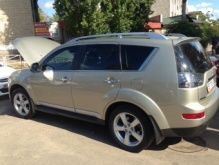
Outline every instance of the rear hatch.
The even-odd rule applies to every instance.
[[[197,88],[198,90],[198,94],[199,102],[203,101],[209,96],[213,93],[216,88],[216,73],[214,67],[213,67],[208,55],[206,53],[204,49],[200,43],[197,39],[188,39],[188,40],[181,42],[177,43],[175,47],[176,61],[177,65],[178,77],[179,88]]]

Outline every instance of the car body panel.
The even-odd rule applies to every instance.
[[[37,99],[36,105],[46,105],[52,107],[60,106],[61,107],[65,107],[65,109],[69,109],[71,111],[75,111],[72,109],[74,109],[71,92],[72,80],[72,72],[70,71],[57,71],[47,70],[42,72],[36,73],[32,73],[32,74],[29,78],[29,83],[33,91],[34,95]],[[64,80],[62,79],[66,79],[66,81]]]
[[[80,112],[80,110],[85,110],[98,113],[101,117],[102,116],[103,110],[106,105],[116,99],[120,89],[120,77],[121,73],[118,71],[107,71],[109,72],[101,71],[75,71],[73,78],[72,87],[72,94],[76,111]],[[108,83],[107,81],[108,79],[112,79],[117,81],[114,83]]]

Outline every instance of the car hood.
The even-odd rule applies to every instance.
[[[23,37],[16,39],[13,43],[14,47],[18,50],[21,55],[25,60],[28,64],[29,66],[33,63],[38,62],[44,57],[52,50],[60,45],[60,44],[56,42],[45,38],[39,37]]]

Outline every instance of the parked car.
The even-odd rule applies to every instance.
[[[53,114],[66,116],[78,119],[107,125],[112,137],[119,146],[127,151],[138,152],[147,147],[154,141],[157,145],[166,137],[191,137],[200,135],[206,128],[210,120],[216,112],[219,102],[219,91],[215,84],[216,82],[215,70],[199,41],[199,38],[176,37],[168,37],[161,34],[153,33],[120,33],[116,34],[109,34],[80,37],[72,40],[62,45],[46,39],[33,37],[26,37],[15,40],[14,45],[24,58],[31,65],[30,69],[14,72],[9,80],[10,97],[16,113],[21,117],[27,119],[33,117],[37,111],[41,111]]]
[[[11,74],[11,73],[15,71],[16,70],[10,67],[4,66],[1,62],[0,64],[0,96],[7,95],[8,93],[8,79]]]
[[[216,71],[217,83],[217,87],[219,84],[219,59],[218,58],[214,56],[210,56],[210,61],[211,59],[212,64],[214,67]]]

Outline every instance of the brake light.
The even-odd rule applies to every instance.
[[[217,62],[212,62],[212,66],[213,65],[215,69],[217,74],[219,74],[218,68],[219,66]]]
[[[182,114],[182,117],[185,119],[191,120],[200,119],[205,117],[205,112],[200,112],[202,113],[190,114]]]
[[[191,88],[203,85],[204,75],[205,74],[199,73],[192,73],[186,72],[188,73],[184,72],[186,73],[178,73],[178,78],[179,88]]]

